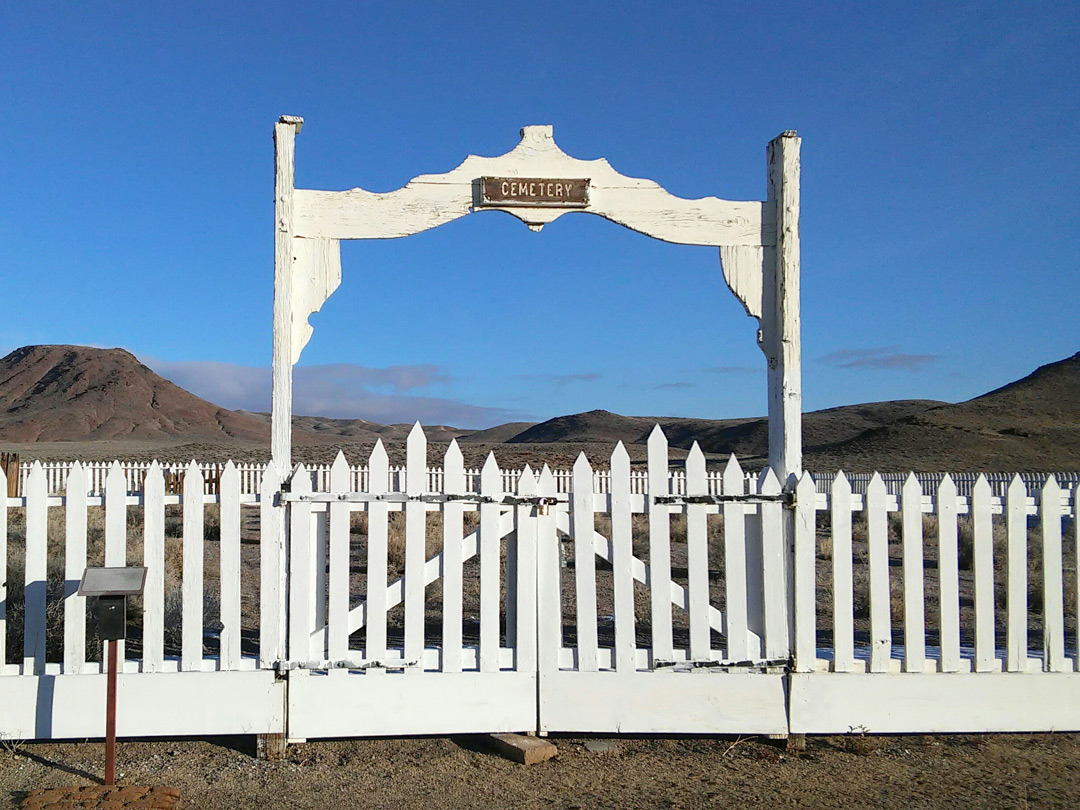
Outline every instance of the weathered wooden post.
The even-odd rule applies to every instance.
[[[291,466],[292,369],[293,251],[293,213],[295,137],[301,130],[303,119],[299,117],[282,115],[274,128],[275,152],[275,261],[273,321],[272,435],[271,439],[272,461],[282,481],[286,480]]]
[[[800,256],[799,231],[800,201],[800,139],[794,131],[785,131],[770,142],[767,148],[768,176],[767,206],[775,215],[775,248],[767,252],[764,264],[763,309],[761,347],[768,359],[769,464],[782,484],[787,484],[790,475],[800,476],[802,472],[801,395]]]

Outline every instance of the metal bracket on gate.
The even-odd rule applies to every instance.
[[[283,660],[274,662],[274,670],[279,673],[295,670],[320,671],[325,671],[341,669],[350,670],[380,669],[391,670],[400,670],[419,666],[419,660],[408,661],[396,659],[376,660],[359,662],[347,660],[291,661]]]
[[[652,498],[652,502],[658,505],[677,505],[696,504],[719,505],[726,503],[742,503],[749,504],[780,503],[784,505],[794,505],[794,492],[783,492],[774,495],[760,494],[697,495],[691,496],[676,495],[672,496],[656,496]]]
[[[688,672],[704,670],[757,669],[766,670],[772,668],[781,668],[789,669],[793,668],[793,660],[791,658],[779,659],[749,660],[737,661],[726,661],[709,659],[687,660],[663,660],[653,661],[652,670],[670,669],[675,672]]]

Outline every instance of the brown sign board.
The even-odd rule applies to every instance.
[[[480,177],[480,205],[510,207],[530,206],[583,208],[588,206],[588,196],[589,178],[571,179],[553,178],[491,177]]]

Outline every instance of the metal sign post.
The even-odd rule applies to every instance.
[[[92,596],[98,598],[98,616],[100,636],[108,642],[106,714],[106,746],[105,785],[110,786],[115,785],[116,697],[116,689],[118,665],[117,641],[126,638],[126,600],[128,596],[142,595],[147,569],[143,567],[86,567],[78,591],[79,596],[87,597]]]

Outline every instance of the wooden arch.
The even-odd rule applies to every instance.
[[[294,185],[294,148],[304,119],[282,115],[275,127],[275,278],[273,348],[272,460],[284,479],[291,467],[292,369],[313,331],[308,321],[341,282],[339,240],[396,238],[422,232],[479,210],[501,210],[518,218],[534,231],[568,212],[595,214],[649,236],[675,244],[718,246],[725,281],[750,315],[759,319],[758,341],[768,361],[769,462],[781,481],[801,473],[801,360],[799,294],[799,139],[793,130],[780,134],[767,147],[768,192],[766,201],[729,201],[711,197],[693,200],[676,197],[651,180],[622,176],[604,159],[580,160],[563,153],[555,143],[551,126],[524,126],[519,144],[507,154],[491,158],[469,155],[456,169],[442,175],[420,175],[395,192],[373,193],[359,188],[343,191],[297,189]]]

